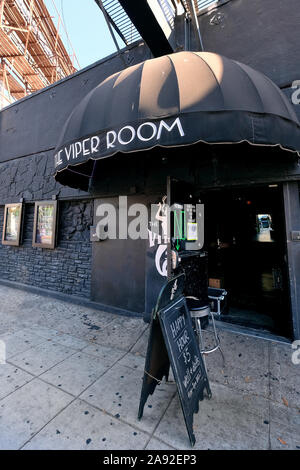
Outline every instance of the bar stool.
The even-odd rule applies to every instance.
[[[205,356],[217,350],[219,350],[221,354],[223,362],[223,368],[225,364],[225,358],[222,350],[220,344],[220,340],[217,331],[213,314],[208,303],[202,302],[198,299],[194,297],[186,297],[187,302],[187,306],[190,312],[192,318],[195,324],[196,331],[199,341],[200,351],[203,356],[204,363],[206,368]],[[210,316],[213,328],[214,346],[211,348],[206,349],[204,343],[202,331],[206,329],[209,323],[209,316]]]

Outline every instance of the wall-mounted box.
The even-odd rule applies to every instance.
[[[291,233],[291,237],[292,241],[300,241],[300,231],[292,231]]]

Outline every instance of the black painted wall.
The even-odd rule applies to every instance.
[[[53,152],[63,125],[72,110],[88,92],[107,77],[128,65],[133,65],[151,57],[149,49],[142,42],[133,45],[123,52],[123,59],[118,54],[114,54],[59,82],[0,111],[0,231],[2,229],[3,205],[24,198],[26,203],[24,242],[20,247],[5,247],[0,244],[0,278],[90,298],[91,292],[91,246],[88,227],[92,224],[92,203],[88,194],[59,185],[53,178]],[[290,99],[292,82],[300,79],[299,49],[300,45],[300,15],[299,0],[231,0],[222,6],[201,16],[200,25],[205,49],[245,63],[263,72],[282,88]],[[124,157],[124,169],[116,174],[117,162],[113,158],[111,168],[102,165],[98,170],[100,179],[93,189],[92,197],[115,196],[121,194],[156,194],[161,192],[171,168],[174,176],[195,182],[198,186],[212,188],[228,185],[251,184],[257,182],[286,181],[288,185],[300,178],[300,168],[296,161],[289,158],[288,163],[266,150],[264,163],[261,159],[258,164],[252,159],[249,150],[242,147],[240,154],[236,149],[230,154],[231,161],[226,159],[227,148],[220,147],[216,152],[199,146],[198,152],[194,149],[186,151],[175,164],[175,159],[162,163],[162,157],[169,157],[169,151],[158,151],[153,160],[151,152],[141,161],[141,155]],[[60,209],[58,243],[56,250],[44,250],[32,247],[33,200],[50,199],[53,195],[57,195]],[[300,284],[300,271],[293,268],[291,277],[300,306],[300,291],[295,286]],[[184,49],[183,27],[179,23],[176,37],[178,50]],[[288,214],[288,189],[286,201],[287,227],[294,229],[298,227],[293,220],[293,214]],[[289,258],[299,254],[298,244],[289,240]],[[300,105],[293,107],[300,118]]]
[[[74,107],[80,102],[87,93],[109,76],[125,68],[125,64],[129,66],[150,58],[150,52],[144,44],[140,43],[131,46],[123,52],[123,61],[120,55],[114,54],[48,87],[13,104],[0,112],[0,163],[25,156],[42,153],[55,148],[62,128]]]
[[[300,41],[300,8],[298,0],[230,0],[227,3],[199,17],[200,27],[205,50],[223,55],[251,66],[265,74],[281,88],[289,87],[294,80],[300,79],[299,45]]]
[[[35,155],[31,155],[2,163],[0,163],[0,204],[12,202],[18,202],[22,197],[26,202],[50,198],[51,199],[52,195],[68,197],[80,196],[85,193],[62,186],[56,182],[53,176],[53,151],[47,151]]]
[[[118,54],[114,54],[59,82],[11,105],[0,112],[0,232],[3,226],[3,210],[6,203],[18,202],[21,198],[25,201],[24,235],[20,247],[12,247],[0,245],[0,279],[6,280],[91,299],[92,251],[89,228],[93,222],[93,201],[87,193],[59,185],[53,177],[53,151],[65,121],[72,110],[88,92],[107,77],[123,68],[150,58],[150,52],[142,42],[131,46],[123,51],[123,58]],[[34,201],[51,199],[54,194],[59,199],[59,215],[57,247],[53,250],[32,247],[33,218],[34,214]]]
[[[89,240],[89,228],[92,223],[93,211],[93,204],[91,200],[83,200],[81,201],[65,201],[59,203],[59,212],[57,244],[56,248],[52,250],[32,247],[32,242],[34,211],[34,204],[25,204],[24,218],[23,239],[19,247],[4,245],[0,244],[0,278],[11,281],[82,297],[90,299],[91,281],[91,244]],[[0,229],[2,234],[4,206],[0,206]]]

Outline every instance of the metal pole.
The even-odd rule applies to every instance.
[[[191,14],[191,19],[195,33],[195,36],[197,45],[197,49],[201,51],[204,51],[204,49],[201,34],[197,15],[195,7],[193,0],[186,0],[189,8],[190,16]]]
[[[126,62],[124,57],[120,49],[112,29],[107,13],[102,3],[102,0],[95,0],[101,10],[103,14],[109,30],[113,40],[118,52],[122,59],[124,63],[125,67],[129,66],[128,65]]]
[[[167,175],[167,204],[168,208],[167,213],[167,239],[168,237],[167,244],[167,278],[169,281],[172,277],[172,256],[171,235],[171,215],[170,211],[171,205],[171,177]]]

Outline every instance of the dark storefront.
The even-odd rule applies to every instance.
[[[283,205],[282,185],[263,185],[252,188],[227,189],[207,194],[207,199],[206,207],[208,215],[207,226],[207,240],[212,242],[207,246],[209,261],[209,275],[213,278],[221,279],[228,292],[230,303],[230,309],[224,320],[246,325],[254,328],[263,327],[278,334],[289,337],[291,333],[291,316],[288,292],[288,274],[286,262],[287,252]]]
[[[1,263],[0,280],[21,287],[36,288],[109,311],[149,318],[160,288],[172,271],[171,249],[177,252],[188,275],[187,294],[201,296],[209,284],[227,290],[228,308],[220,318],[226,322],[261,330],[290,339],[300,338],[299,302],[300,255],[298,237],[300,227],[298,151],[300,147],[300,125],[290,98],[291,88],[279,89],[269,78],[279,85],[278,80],[260,65],[263,61],[249,52],[250,60],[242,54],[223,52],[248,65],[215,54],[183,52],[150,60],[149,49],[143,44],[136,44],[123,53],[132,66],[125,69],[118,55],[110,57],[81,73],[1,111],[0,226],[4,224],[5,204],[22,202],[23,229],[19,246],[2,244],[0,251]],[[194,251],[193,243],[187,246],[171,230],[172,244],[165,240],[160,230],[160,241],[151,226],[147,237],[136,239],[120,236],[121,220],[125,213],[128,226],[138,214],[129,211],[133,204],[144,205],[151,214],[151,204],[162,209],[164,202],[171,204],[204,204],[204,245]],[[52,202],[58,203],[55,249],[32,245],[32,235],[38,219],[37,201],[47,201],[47,215]],[[101,211],[104,203],[115,207],[117,238],[100,241],[99,234],[108,230]],[[206,14],[202,19],[204,36],[212,15]],[[229,2],[219,9],[225,16],[235,2]],[[24,115],[32,115],[32,126],[24,125]],[[270,78],[253,69],[255,65]],[[213,41],[208,30],[207,41]],[[211,50],[218,49],[218,40]]]

